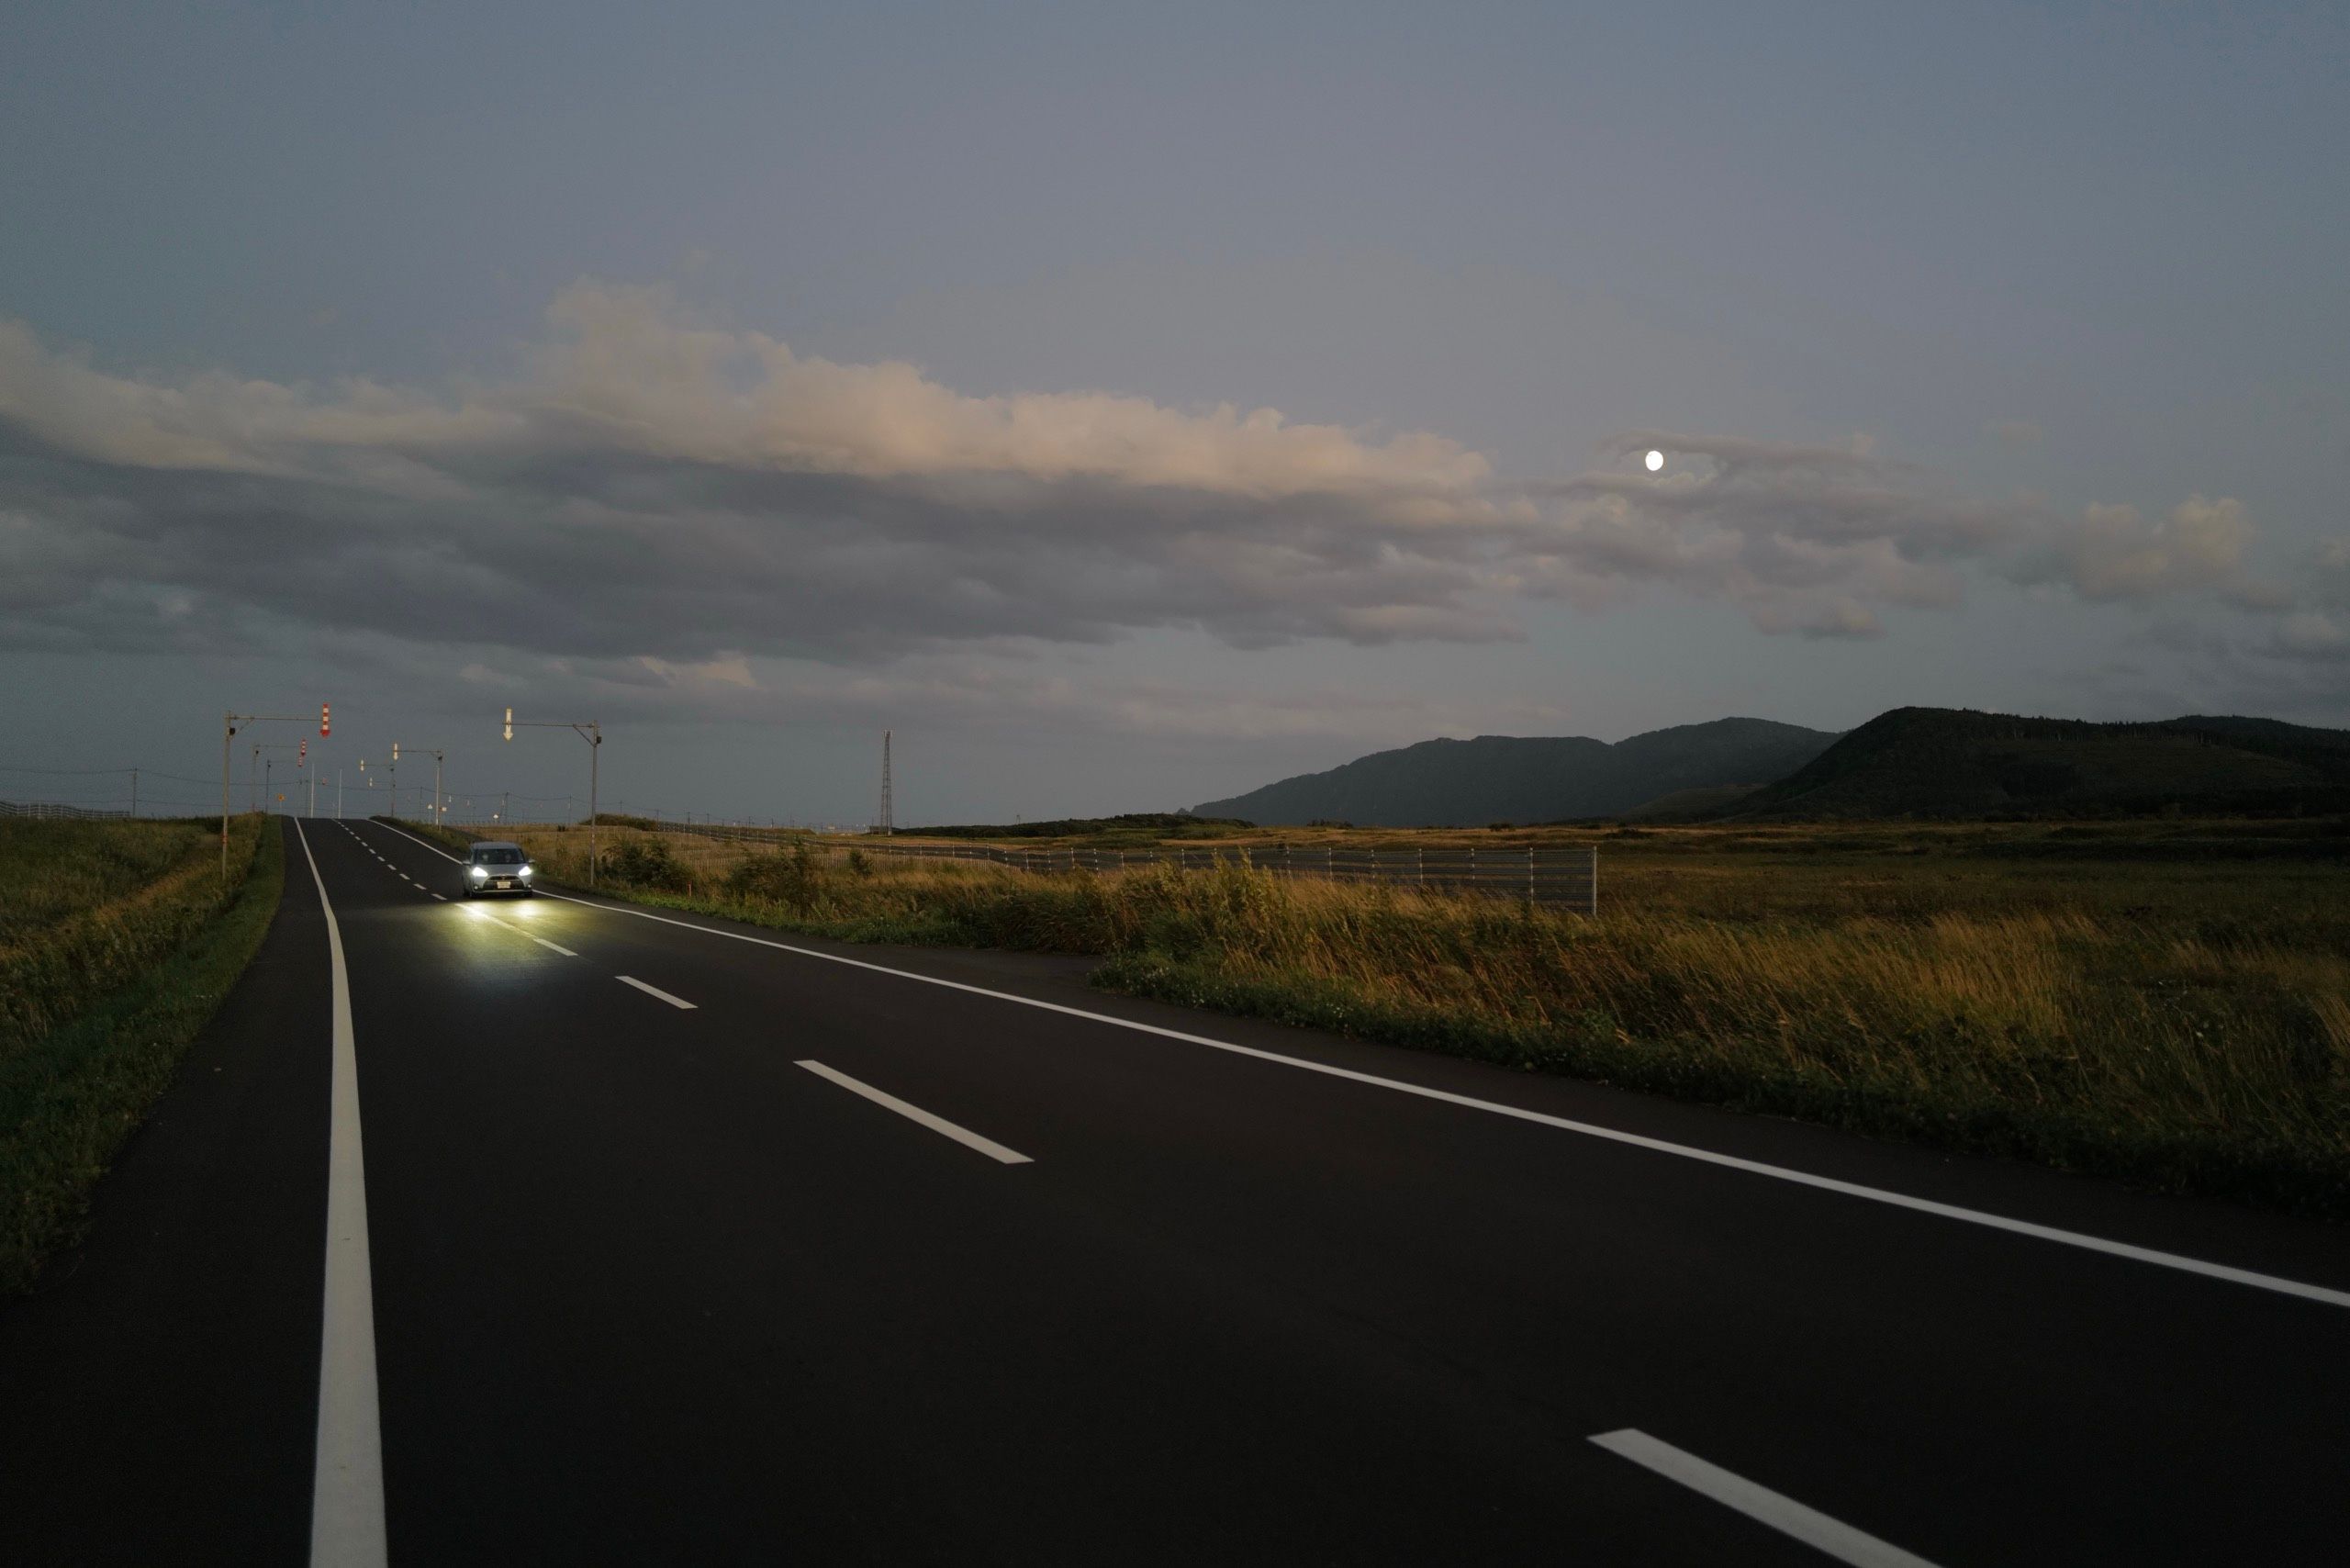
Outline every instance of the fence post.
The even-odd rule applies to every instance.
[[[1425,845],[1416,845],[1415,848],[1416,886],[1424,890],[1426,886],[1425,870]]]
[[[1595,843],[1589,849],[1589,880],[1588,911],[1589,915],[1595,918],[1598,913],[1598,884],[1597,850]]]
[[[1536,895],[1535,868],[1535,850],[1533,845],[1529,843],[1527,849],[1527,863],[1528,870],[1527,895],[1530,905],[1534,902]]]

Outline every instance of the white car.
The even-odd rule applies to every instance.
[[[500,841],[485,841],[473,844],[463,875],[462,896],[467,898],[487,892],[509,892],[531,895],[535,869],[525,850],[515,843]]]

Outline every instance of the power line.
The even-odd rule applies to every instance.
[[[125,773],[132,771],[129,767],[106,768],[73,769],[37,767],[0,764],[0,772],[81,776]]]

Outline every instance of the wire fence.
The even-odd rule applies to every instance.
[[[1230,860],[1280,876],[1409,886],[1433,891],[1505,896],[1596,914],[1600,872],[1596,846],[1528,842],[1472,846],[1454,843],[1371,845],[1262,843],[1188,845],[1115,848],[1068,846],[1012,846],[980,844],[902,843],[867,834],[855,846],[869,855],[982,862],[1034,874],[1113,873],[1160,865],[1203,870]],[[661,821],[654,826],[657,833],[778,846],[797,835],[791,830],[717,823]]]
[[[37,801],[20,802],[0,800],[0,817],[81,820],[128,819],[131,814],[128,809],[92,808],[57,801]]]
[[[1598,884],[1597,849],[1592,846],[1522,844],[1357,846],[1283,843],[1108,849],[1080,846],[910,846],[867,842],[859,846],[867,852],[912,857],[979,859],[1032,873],[1113,872],[1159,865],[1206,869],[1229,859],[1278,876],[1410,886],[1433,891],[1485,893],[1596,913]]]

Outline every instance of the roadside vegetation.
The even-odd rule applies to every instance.
[[[625,896],[851,940],[1042,949],[1102,956],[1094,983],[1113,990],[1719,1103],[2311,1214],[2350,1215],[2350,834],[2335,820],[2217,823],[1597,828],[1603,891],[1600,918],[1403,888],[1280,879],[1239,866],[1039,877],[980,863],[900,858],[849,841],[800,836],[776,849],[676,834],[603,835],[603,887]],[[585,881],[585,833],[521,833],[551,877]],[[1449,842],[1479,834],[1291,833],[1291,843]]]
[[[171,1079],[184,1052],[259,946],[278,900],[283,867],[278,835],[257,815],[232,823],[229,882],[220,879],[218,828],[200,822],[0,820],[0,1296],[28,1289],[43,1256],[72,1241],[94,1183]]]

